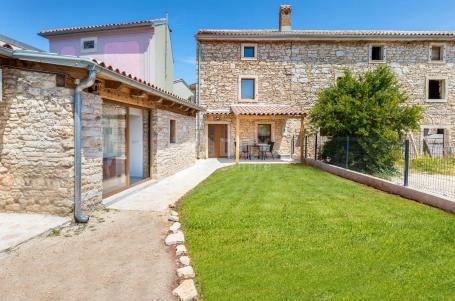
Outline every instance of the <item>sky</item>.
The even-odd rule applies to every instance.
[[[39,0],[0,0],[0,33],[48,51],[48,41],[36,34],[43,29],[112,23],[161,18],[168,14],[172,33],[172,42],[174,54],[174,78],[182,78],[190,84],[196,80],[196,67],[195,62],[196,50],[194,34],[200,29],[275,29],[278,25],[278,10],[280,4],[291,4],[293,8],[292,15],[292,29],[385,29],[408,30],[455,30],[455,0],[306,0],[297,1],[271,0],[190,1],[170,0],[133,0],[123,1],[113,0],[73,1]]]

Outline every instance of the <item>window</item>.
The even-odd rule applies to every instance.
[[[246,100],[254,100],[256,97],[255,88],[256,82],[255,84],[255,79],[251,78],[242,78],[241,81],[241,99]]]
[[[449,132],[447,128],[443,126],[439,125],[430,125],[428,126],[422,126],[423,132],[421,138],[421,150],[425,155],[429,155],[433,157],[441,157],[445,155],[448,151],[446,143],[449,138]]]
[[[242,44],[241,49],[241,59],[244,60],[256,60],[257,56],[257,45],[255,44]]]
[[[427,79],[427,101],[438,101],[445,102],[446,100],[446,80],[444,79]]]
[[[170,143],[176,143],[176,121],[174,120],[170,120]]]
[[[370,62],[384,62],[385,60],[385,51],[384,46],[381,46],[375,45],[370,47]]]
[[[430,62],[443,62],[444,60],[444,45],[439,44],[435,44],[430,46]]]
[[[96,37],[93,37],[89,38],[82,38],[81,41],[81,52],[85,53],[90,52],[96,52],[97,48],[97,39]]]
[[[268,143],[272,141],[271,134],[272,130],[271,129],[271,124],[258,124],[258,143],[264,143],[264,144]]]
[[[246,58],[254,58],[255,56],[255,47],[249,46],[248,46],[244,48],[243,57]]]

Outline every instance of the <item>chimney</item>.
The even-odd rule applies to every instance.
[[[290,31],[291,29],[291,13],[292,9],[291,5],[282,5],[280,6],[279,17],[279,31]]]

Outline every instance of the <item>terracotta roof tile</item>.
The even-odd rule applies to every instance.
[[[296,106],[276,104],[246,104],[244,105],[231,105],[231,110],[234,115],[255,115],[259,116],[282,115],[288,115],[299,116],[305,114],[302,109]]]
[[[181,97],[169,91],[163,89],[150,83],[145,81],[142,79],[135,76],[134,77],[130,74],[128,74],[124,71],[118,69],[106,64],[105,62],[94,59],[92,59],[93,62],[97,64],[97,65],[106,69],[109,70],[113,71],[125,77],[127,77],[144,85],[151,87],[156,90],[160,92],[164,93],[172,97],[177,99],[182,102],[189,103],[188,100]]]
[[[124,28],[128,28],[144,26],[153,26],[155,23],[164,21],[166,19],[156,19],[152,20],[145,20],[129,22],[119,23],[115,23],[95,25],[86,26],[72,27],[53,29],[42,30],[38,35],[45,36],[49,36],[68,33],[83,32],[105,30],[117,29]]]
[[[419,39],[455,39],[455,31],[408,31],[386,30],[296,30],[284,31],[263,29],[261,30],[230,30],[208,29],[204,29],[197,32],[197,39],[205,39],[216,38],[220,39],[224,38],[228,39],[233,38],[273,38],[286,40],[287,39],[305,39],[309,40],[314,39],[383,39],[410,39],[414,38]]]

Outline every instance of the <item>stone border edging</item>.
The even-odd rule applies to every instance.
[[[165,239],[165,245],[170,246],[175,246],[176,257],[178,258],[176,271],[179,285],[171,293],[181,301],[190,301],[198,299],[198,293],[194,282],[195,274],[191,264],[190,258],[188,255],[188,251],[184,244],[185,242],[184,234],[181,230],[181,225],[179,221],[179,215],[175,210],[171,210],[167,220],[173,223],[169,228],[169,233]]]
[[[304,163],[311,166],[319,169],[353,181],[370,186],[388,193],[399,195],[405,198],[412,200],[441,209],[450,213],[455,213],[455,202],[448,199],[411,188],[395,184],[389,181],[372,176],[349,170],[312,159],[304,159]]]

